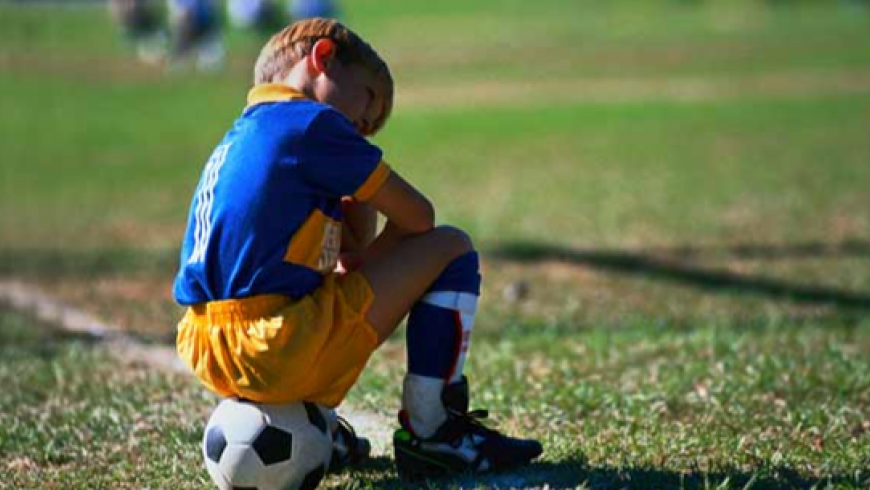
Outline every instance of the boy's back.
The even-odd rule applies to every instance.
[[[379,167],[381,152],[358,134],[346,118],[327,105],[305,100],[291,91],[268,85],[253,90],[247,108],[211,155],[194,196],[181,256],[181,268],[175,282],[175,296],[184,305],[264,294],[283,294],[297,299],[319,286],[325,273],[334,269],[338,256],[340,230],[330,235],[329,229],[340,227],[342,219],[341,196],[359,194],[370,177],[379,178],[386,167]]]

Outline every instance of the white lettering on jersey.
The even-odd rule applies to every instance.
[[[215,149],[208,161],[196,196],[195,217],[194,246],[187,263],[191,264],[202,263],[205,258],[205,254],[212,228],[211,215],[214,198],[214,189],[217,183],[220,170],[224,163],[231,144],[227,143],[219,146]]]
[[[318,262],[318,270],[322,273],[332,272],[336,267],[338,260],[340,251],[342,227],[341,223],[336,221],[328,220],[325,224],[324,232],[323,236],[321,253]]]

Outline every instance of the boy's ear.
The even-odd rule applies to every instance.
[[[330,39],[320,39],[314,44],[309,57],[309,69],[313,71],[315,74],[319,74],[325,71],[329,63],[331,62],[335,55],[335,43]]]

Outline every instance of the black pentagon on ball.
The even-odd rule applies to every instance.
[[[217,426],[213,426],[207,431],[205,441],[205,451],[208,458],[217,464],[227,445],[227,441],[221,428]]]
[[[285,461],[290,459],[292,451],[292,434],[272,426],[266,426],[253,442],[252,446],[264,465],[269,465]]]
[[[313,469],[306,475],[299,488],[299,490],[314,490],[319,484],[323,478],[325,474],[325,467],[322,465]]]
[[[307,413],[308,417],[310,423],[318,428],[323,434],[327,434],[327,422],[320,410],[318,408],[316,404],[308,402],[303,402],[304,407]]]

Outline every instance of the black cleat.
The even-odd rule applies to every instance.
[[[482,421],[489,414],[484,410],[467,411],[467,382],[463,381],[446,387],[442,397],[447,408],[448,419],[433,436],[423,439],[416,436],[399,417],[403,427],[394,433],[394,443],[395,459],[399,476],[402,480],[411,481],[441,477],[465,472],[475,473],[504,471],[526,465],[543,453],[542,445],[536,440],[515,438],[504,435],[484,425]]]

